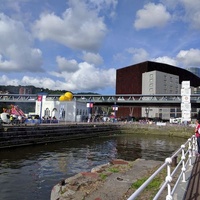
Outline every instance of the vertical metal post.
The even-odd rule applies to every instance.
[[[184,148],[185,150],[185,145],[181,145],[182,151],[182,158],[181,156],[182,163],[182,167],[183,177],[181,178],[183,178],[182,182],[186,182],[186,178],[185,171],[186,171],[185,164],[185,153]]]
[[[188,155],[189,159],[189,166],[192,166],[192,151],[191,138],[188,139],[189,143],[188,149],[189,151],[189,157]]]
[[[91,103],[87,103],[88,113],[88,123],[91,122],[92,118],[92,111],[93,103],[89,102]]]
[[[171,189],[171,185],[170,184],[172,180],[171,172],[171,168],[169,167],[171,167],[172,159],[170,158],[166,158],[165,162],[167,163],[167,173],[166,180],[167,184],[168,194],[166,197],[166,200],[172,200]]]
[[[41,125],[42,121],[42,109],[43,99],[43,95],[41,93],[41,97],[40,110],[40,122],[39,122]]]
[[[192,137],[192,141],[193,149],[192,147],[193,151],[193,158],[195,156],[196,148],[196,138],[194,134]]]

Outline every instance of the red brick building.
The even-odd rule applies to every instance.
[[[32,94],[32,89],[29,87],[27,87],[23,86],[25,87],[20,87],[19,90],[19,94]]]

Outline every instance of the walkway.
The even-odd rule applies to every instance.
[[[200,200],[200,157],[193,157],[192,160],[192,166],[188,167],[190,168],[186,170],[186,182],[184,182],[180,181],[176,190],[173,196],[173,200]]]
[[[193,167],[188,184],[188,187],[186,188],[186,192],[184,197],[183,200],[200,200],[200,157],[196,157]]]

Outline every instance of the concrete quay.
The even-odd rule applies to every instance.
[[[1,126],[0,131],[0,149],[5,148],[25,146],[31,145],[42,144],[53,142],[56,142],[69,140],[80,139],[103,136],[114,133],[120,133],[120,125],[114,123],[108,124],[99,123],[99,124],[86,123],[84,124],[49,124],[23,125],[19,126],[13,125],[5,125]]]
[[[120,159],[116,159],[111,161],[111,162],[104,165],[98,166],[90,171],[92,172],[82,172],[74,176],[61,181],[53,187],[51,194],[51,200],[82,200],[80,199],[89,200],[124,200],[128,198],[132,193],[132,191],[128,191],[133,183],[142,177],[149,175],[149,170],[153,170],[158,167],[163,163],[160,161],[146,160],[142,159],[138,159],[134,161],[125,161]],[[149,196],[146,197],[149,199]]]

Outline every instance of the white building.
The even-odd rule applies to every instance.
[[[142,94],[150,95],[159,94],[180,94],[180,90],[181,86],[179,83],[179,76],[171,74],[158,71],[154,71],[146,72],[142,74]],[[180,112],[180,108],[171,108],[165,107],[167,108],[161,107],[163,108],[155,107],[148,107],[144,108],[143,106],[142,111],[142,117],[146,117],[151,118],[159,117],[163,119],[169,119],[172,117],[179,117]]]
[[[71,122],[79,122],[84,120],[88,115],[88,109],[86,105],[87,104],[83,102],[73,101],[60,101],[50,100],[46,100],[45,96],[44,95],[42,101],[36,101],[35,112],[35,114],[45,118],[46,119],[52,117],[50,118],[54,118],[54,117],[60,121]]]

